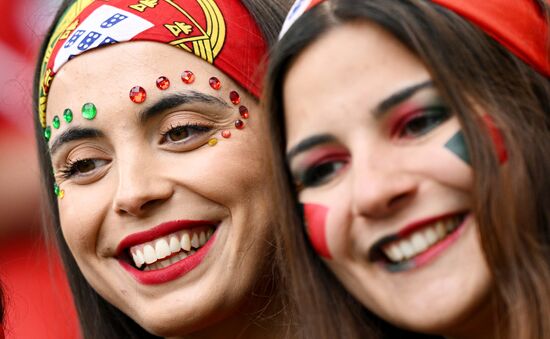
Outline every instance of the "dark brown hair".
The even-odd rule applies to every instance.
[[[57,242],[74,298],[81,326],[83,337],[92,339],[99,338],[157,338],[149,333],[99,295],[87,282],[77,265],[61,233],[58,210],[57,199],[53,191],[54,180],[50,156],[47,144],[44,139],[43,132],[38,116],[38,86],[40,78],[40,68],[47,44],[58,22],[65,11],[76,0],[64,0],[42,45],[35,74],[34,85],[34,116],[35,134],[38,146],[39,160],[41,170],[45,205],[43,216],[44,231],[47,238],[53,239]],[[256,21],[268,44],[274,43],[287,10],[290,5],[288,0],[268,0],[264,1],[250,0],[242,0],[242,2]],[[274,275],[270,279],[275,280],[278,276]],[[279,286],[279,282],[272,282],[272,284]],[[277,267],[273,267],[273,271],[278,271]]]
[[[542,338],[550,334],[550,169],[550,82],[471,23],[447,9],[425,0],[328,0],[303,15],[290,29],[276,47],[272,56],[265,93],[273,134],[276,157],[275,167],[283,163],[286,149],[283,86],[286,74],[297,56],[327,31],[346,22],[369,21],[381,26],[421,59],[431,75],[436,87],[452,111],[456,112],[463,127],[474,173],[473,201],[483,250],[494,281],[494,287],[490,302],[495,306],[494,324],[499,338]],[[279,233],[280,259],[291,258],[284,273],[292,297],[300,300],[294,305],[305,327],[304,331],[313,338],[360,337],[372,330],[377,331],[379,336],[388,336],[388,327],[351,298],[310,247],[296,211],[296,198],[279,206],[286,228]],[[486,126],[479,118],[480,108],[489,114],[504,138],[509,160],[501,167]],[[284,197],[293,193],[289,169],[280,173],[278,195]],[[547,2],[538,1],[544,14],[548,14]]]

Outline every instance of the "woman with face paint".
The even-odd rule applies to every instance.
[[[197,1],[80,0],[64,3],[45,42],[36,80],[36,127],[44,182],[47,189],[50,212],[50,233],[56,236],[67,268],[85,338],[132,338],[193,336],[208,338],[286,338],[287,313],[281,312],[284,302],[278,291],[281,287],[273,264],[272,229],[278,226],[270,204],[272,187],[267,120],[257,103],[267,42],[274,40],[284,16],[285,1]]]
[[[404,330],[460,338],[548,338],[550,334],[550,178],[550,161],[547,153],[550,148],[550,69],[547,1],[521,0],[454,1],[450,0],[332,0],[324,1],[299,1],[291,10],[270,67],[266,91],[278,153],[288,161],[288,174],[279,180],[296,184],[297,200],[303,207],[305,231],[287,214],[288,228],[278,234],[285,255],[293,258],[286,273],[293,292],[301,298],[296,307],[314,338],[341,337],[343,324],[349,324],[347,337],[357,336],[367,326],[378,327],[376,316]],[[285,186],[278,193],[284,196],[290,188]],[[281,211],[294,209],[291,201]]]

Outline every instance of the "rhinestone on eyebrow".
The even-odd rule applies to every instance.
[[[195,78],[195,77],[194,73],[188,70],[187,70],[183,72],[181,76],[182,81],[186,84],[191,84],[194,82]]]
[[[239,119],[234,122],[236,128],[239,129],[243,129],[245,125],[243,121]]]
[[[242,118],[244,119],[248,119],[249,117],[249,112],[247,107],[245,106],[240,106],[239,108],[239,112]]]
[[[44,136],[47,142],[48,141],[49,141],[51,137],[52,133],[51,128],[52,127],[48,126],[44,129]]]
[[[55,129],[59,129],[60,125],[60,120],[59,116],[55,115],[53,119],[52,124]]]
[[[68,123],[71,123],[73,119],[73,113],[71,109],[68,108],[64,110],[63,116],[64,120]]]
[[[82,115],[85,119],[89,120],[93,120],[97,115],[97,110],[96,106],[92,103],[87,103],[82,106]]]
[[[163,90],[165,90],[169,88],[170,86],[170,81],[167,77],[163,76],[160,76],[156,81],[156,85],[158,89]]]
[[[129,96],[131,100],[135,103],[139,104],[143,103],[146,99],[147,95],[145,90],[143,87],[139,86],[134,86],[130,91]]]
[[[219,90],[221,88],[221,84],[220,80],[216,77],[212,77],[209,79],[209,83],[212,89]]]
[[[235,91],[231,91],[229,97],[230,95],[230,99],[233,104],[236,105],[240,104],[241,98],[240,100],[240,95]]]

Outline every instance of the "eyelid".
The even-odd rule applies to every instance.
[[[444,104],[438,103],[423,106],[410,111],[408,113],[404,113],[392,122],[390,126],[390,136],[394,137],[401,132],[406,124],[415,119],[419,117],[426,116],[426,113],[435,111],[440,112],[444,112],[448,114],[448,108]]]
[[[338,149],[333,152],[328,152],[320,156],[305,162],[304,164],[299,165],[297,169],[295,169],[291,172],[294,178],[296,185],[305,188],[312,186],[310,185],[306,185],[306,175],[314,169],[327,164],[334,162],[342,162],[347,165],[350,161],[350,153],[342,149]]]

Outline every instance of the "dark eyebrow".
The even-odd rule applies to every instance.
[[[374,116],[379,117],[390,109],[406,100],[412,96],[417,92],[428,87],[433,87],[433,80],[429,80],[405,88],[391,95],[378,104],[374,111]]]
[[[55,138],[50,149],[50,154],[53,155],[63,144],[68,143],[74,141],[85,139],[95,139],[103,137],[105,135],[100,131],[93,128],[70,127],[59,135],[57,138]]]
[[[318,135],[314,135],[305,139],[301,141],[295,146],[288,151],[286,157],[289,164],[292,159],[299,154],[304,152],[321,144],[336,142],[336,138],[329,134],[320,134]]]
[[[160,99],[152,105],[140,112],[138,116],[139,122],[143,124],[148,120],[167,110],[178,107],[178,106],[187,104],[200,103],[218,106],[218,107],[224,109],[232,107],[221,98],[195,91],[190,91],[185,93],[177,93],[168,95]]]

